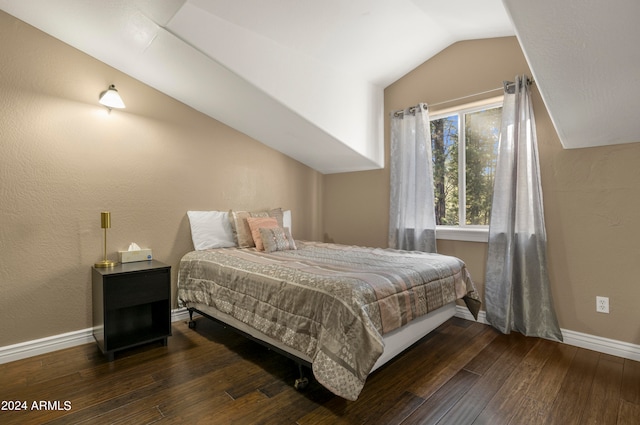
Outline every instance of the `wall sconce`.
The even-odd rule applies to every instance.
[[[107,229],[111,227],[111,223],[110,212],[101,212],[101,228],[104,229],[104,252],[103,261],[95,263],[95,267],[100,268],[112,267],[117,264],[107,259]]]
[[[113,108],[117,108],[120,109],[125,108],[125,105],[114,85],[112,83],[107,90],[101,93],[99,99],[99,103],[105,106],[110,110]]]

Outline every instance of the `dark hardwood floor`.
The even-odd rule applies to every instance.
[[[518,334],[503,335],[486,326],[454,317],[401,356],[370,376],[359,400],[352,402],[336,397],[312,380],[305,392],[297,392],[292,386],[298,372],[293,362],[206,319],[199,317],[197,330],[188,329],[185,323],[174,323],[168,347],[152,344],[118,353],[114,362],[108,363],[93,343],[10,363],[0,366],[0,397],[4,408],[14,407],[9,402],[26,402],[27,411],[0,411],[0,424],[144,424],[148,423],[167,424],[198,423],[209,424],[492,424],[640,424],[640,363],[544,340],[524,337]]]

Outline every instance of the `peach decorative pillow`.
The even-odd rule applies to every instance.
[[[246,220],[251,230],[251,235],[258,251],[264,251],[264,247],[261,236],[260,232],[260,228],[272,228],[279,227],[277,219],[272,217],[247,217]]]

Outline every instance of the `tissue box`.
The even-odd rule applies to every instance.
[[[152,260],[152,249],[140,249],[142,250],[128,251],[119,251],[119,260],[121,263],[125,263],[143,261]]]

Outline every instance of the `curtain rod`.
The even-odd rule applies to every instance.
[[[503,82],[503,86],[488,90],[456,98],[444,101],[433,103],[428,104],[429,107],[438,106],[444,104],[466,99],[498,91],[505,91],[516,83],[512,82],[506,81]],[[533,79],[528,78],[527,80],[528,86],[534,83]]]
[[[391,115],[395,117],[400,117],[404,116],[405,113],[410,113],[408,114],[415,115],[416,110],[422,109],[426,110],[428,109],[428,105],[424,103],[419,103],[418,105],[410,107],[404,110],[400,110],[391,112]]]
[[[501,90],[504,90],[503,86],[496,88],[477,93],[464,96],[448,100],[435,103],[429,103],[428,106],[431,107],[440,105],[453,102],[470,98],[490,93]]]
[[[427,109],[431,108],[431,107],[453,102],[470,98],[498,91],[508,92],[511,88],[515,86],[515,82],[503,81],[503,86],[488,90],[452,99],[435,103],[430,104],[426,104],[422,103],[418,105],[408,108],[407,111],[412,114],[420,107]],[[398,117],[399,116],[403,116],[406,110],[399,110],[391,113],[391,115]],[[527,85],[531,85],[536,82],[527,76]]]

